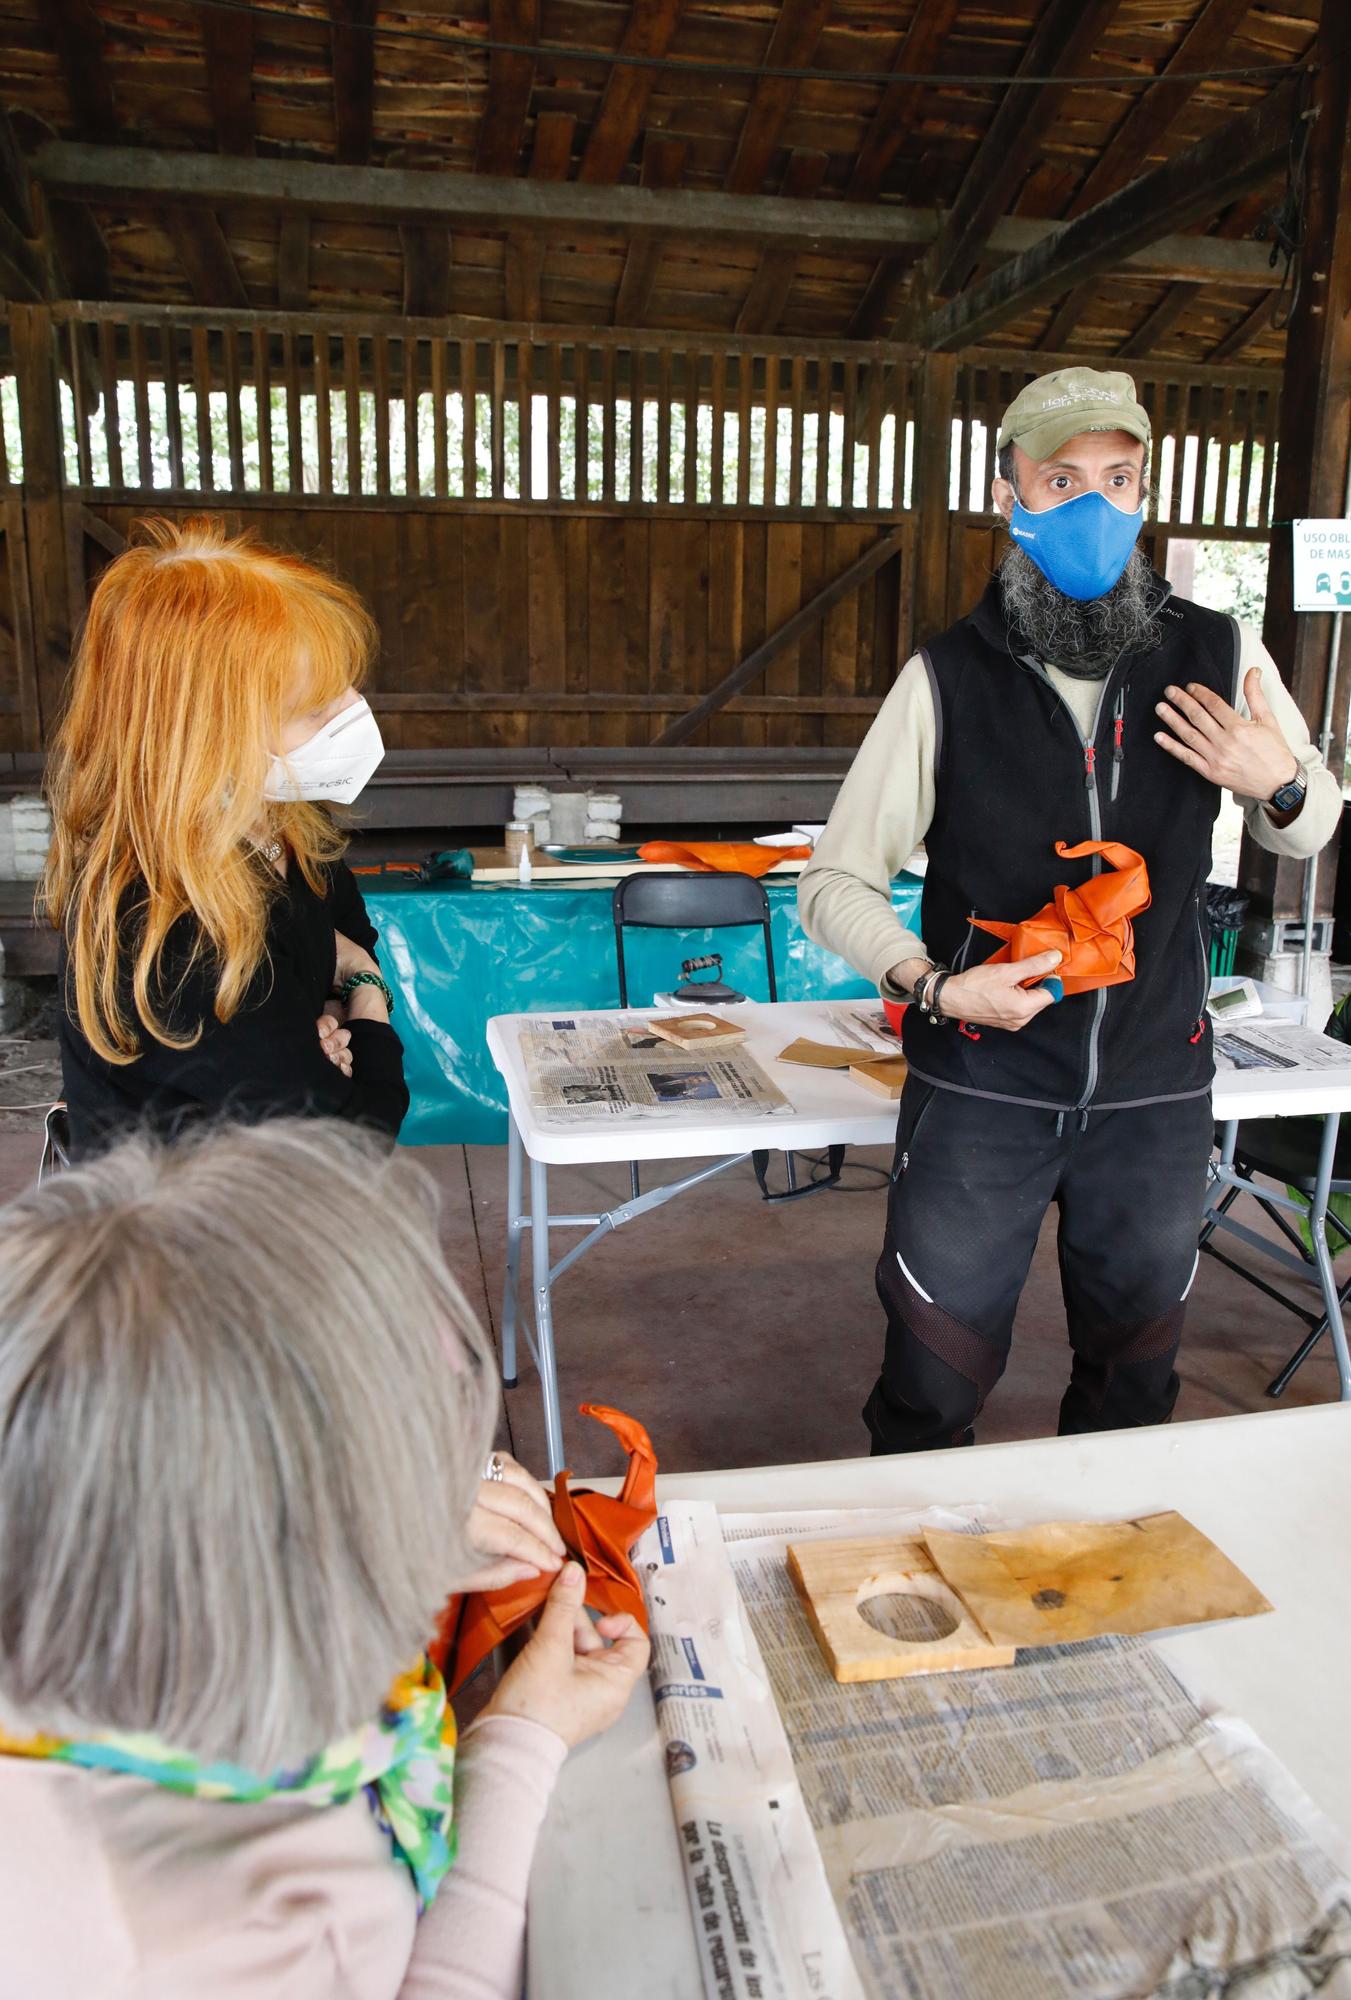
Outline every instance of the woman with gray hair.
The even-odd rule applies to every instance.
[[[525,1892],[535,1838],[566,1749],[615,1721],[647,1659],[647,1641],[631,1618],[587,1619],[578,1567],[562,1568],[532,1637],[458,1747],[443,1684],[422,1649],[448,1592],[516,1569],[522,1542],[507,1514],[483,1515],[478,1488],[498,1409],[490,1348],[440,1253],[429,1181],[406,1157],[358,1134],[282,1121],[182,1142],[170,1153],[140,1138],[16,1201],[0,1227],[0,1915],[5,1991],[53,2000],[205,2000],[223,1994],[307,2000],[491,2000],[519,1993]],[[518,1475],[516,1514],[534,1518],[533,1481]]]

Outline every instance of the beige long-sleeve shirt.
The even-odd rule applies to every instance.
[[[922,938],[903,924],[891,905],[890,883],[925,837],[935,811],[937,729],[931,686],[923,661],[917,654],[906,663],[857,753],[799,885],[799,909],[806,934],[881,987],[890,969],[907,959],[927,956]],[[1303,768],[1308,786],[1303,808],[1290,824],[1276,826],[1260,801],[1240,799],[1248,831],[1259,845],[1276,854],[1305,859],[1325,846],[1338,825],[1342,807],[1341,787],[1312,744],[1305,721],[1256,632],[1241,624],[1238,713],[1248,715],[1241,689],[1248,670],[1258,667],[1264,696],[1286,741]],[[1086,735],[1092,728],[1102,685],[1047,667],[1046,672]]]
[[[138,1778],[15,1757],[0,1757],[0,2000],[296,2000],[520,2000],[527,1884],[536,1840],[567,1747],[553,1731],[517,1717],[485,1717],[465,1731],[454,1771],[457,1860],[419,1922],[410,1874],[392,1856],[363,1796],[321,1809],[285,1797],[254,1805],[184,1797]]]

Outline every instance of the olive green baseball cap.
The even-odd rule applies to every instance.
[[[1038,464],[1054,456],[1068,440],[1085,432],[1122,430],[1149,448],[1151,435],[1149,415],[1137,399],[1134,381],[1128,373],[1072,367],[1045,374],[1026,384],[1006,410],[997,441],[1000,448],[1012,442]]]

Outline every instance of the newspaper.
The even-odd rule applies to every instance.
[[[742,1044],[691,1053],[653,1036],[642,1023],[578,1015],[525,1023],[520,1042],[532,1103],[544,1123],[569,1125],[607,1118],[703,1122],[712,1117],[776,1116],[791,1113],[793,1107]]]
[[[786,1544],[810,1534],[913,1533],[926,1526],[982,1526],[975,1512],[719,1519],[710,1506],[669,1505],[635,1551],[652,1616],[656,1702],[708,1996],[723,2000],[866,1996],[871,2000],[1117,2000],[1294,2000],[1294,1995],[1351,1996],[1351,1848],[1242,1722],[1201,1705],[1145,1641],[1107,1640],[1020,1655],[1014,1668],[839,1687],[828,1674],[785,1567]]]
[[[1351,1046],[1298,1024],[1249,1021],[1215,1034],[1216,1067],[1221,1071],[1250,1070],[1294,1070],[1308,1072],[1351,1071]]]

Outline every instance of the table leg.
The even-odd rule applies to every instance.
[[[1199,1242],[1203,1247],[1214,1232],[1218,1217],[1230,1204],[1234,1196],[1233,1189],[1217,1178],[1212,1178],[1203,1213],[1203,1224]],[[1224,1124],[1218,1167],[1232,1168],[1235,1158],[1239,1120],[1229,1120]]]
[[[1331,1254],[1326,1241],[1325,1226],[1329,1189],[1333,1173],[1341,1114],[1332,1113],[1325,1116],[1315,1185],[1308,1220],[1321,1283],[1338,1373],[1340,1399],[1351,1401],[1351,1359]]]
[[[506,1389],[517,1386],[517,1327],[518,1307],[517,1294],[522,1233],[526,1225],[522,1214],[523,1148],[519,1129],[509,1110],[506,1267],[501,1323],[501,1353],[503,1384]]]
[[[548,1165],[532,1159],[530,1164],[535,1343],[543,1400],[549,1475],[553,1475],[563,1468],[563,1442],[552,1325],[548,1191]]]

